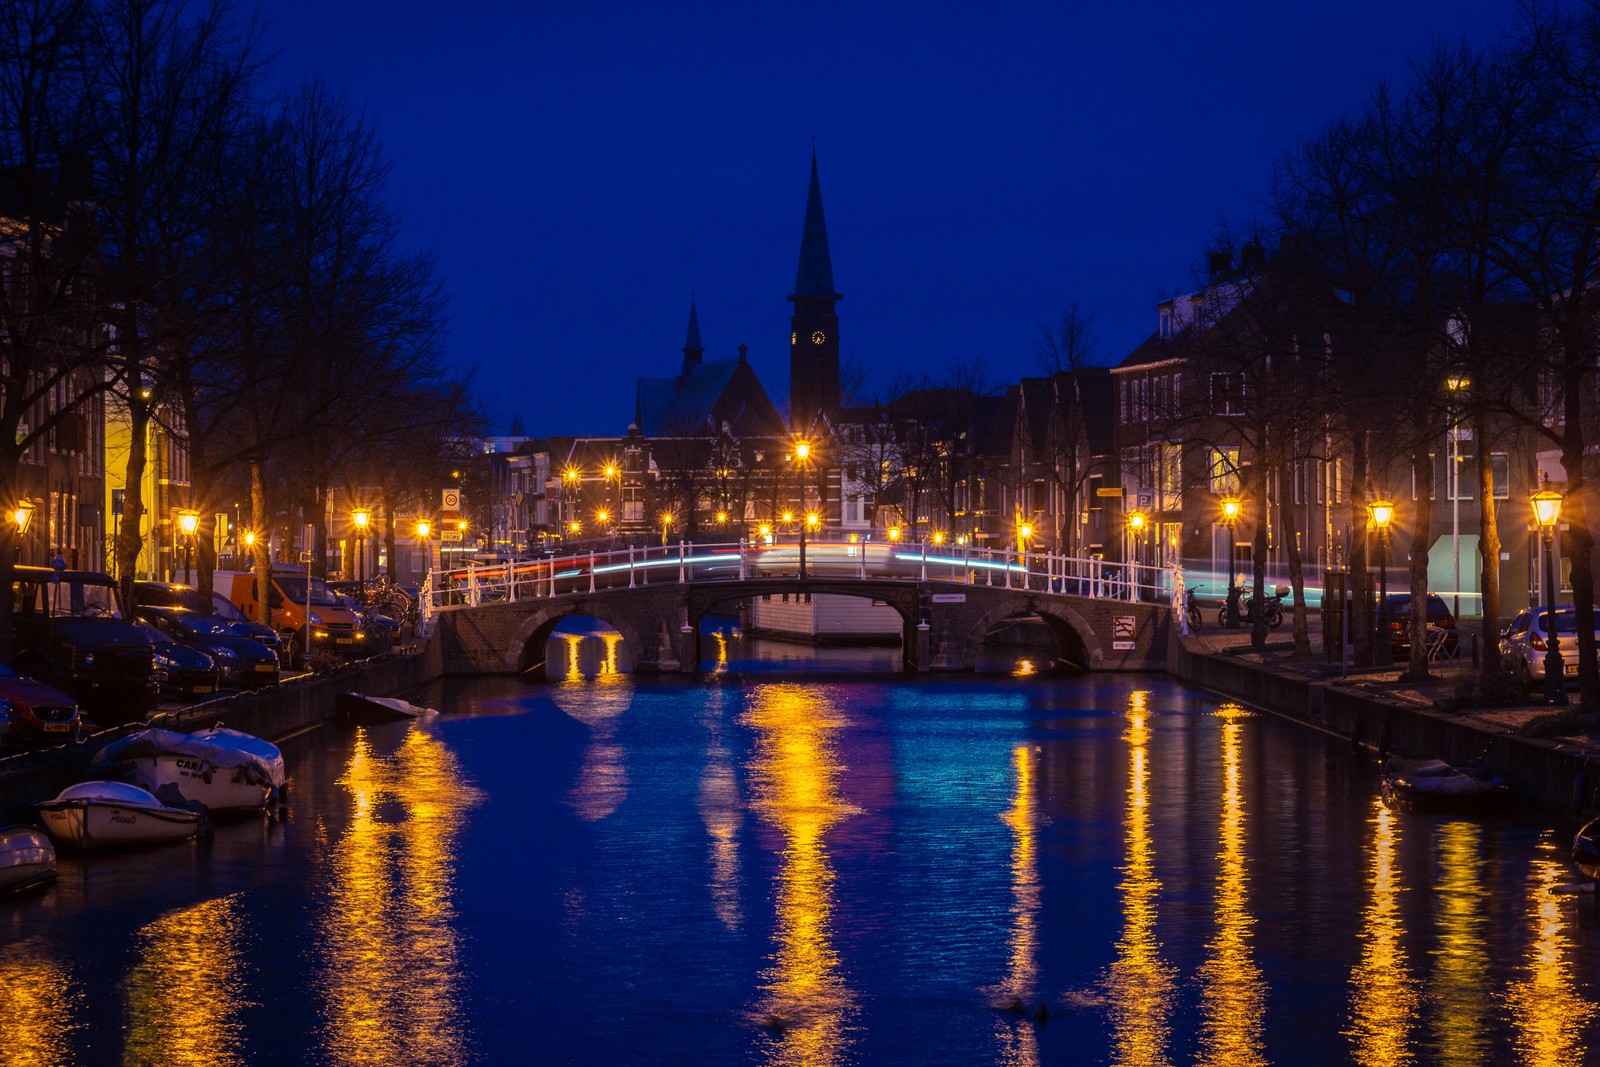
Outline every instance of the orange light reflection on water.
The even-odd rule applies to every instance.
[[[324,1041],[328,1059],[339,1064],[458,1064],[470,1059],[462,1017],[462,974],[452,897],[457,833],[482,795],[465,780],[452,753],[436,737],[412,727],[399,750],[389,757],[375,754],[365,731],[359,732],[340,784],[351,798],[350,824],[331,849],[331,893],[319,922],[323,965],[319,983],[324,996]]]
[[[623,638],[613,631],[594,635],[568,633],[558,635],[565,644],[566,674],[552,689],[552,699],[562,711],[588,726],[591,735],[577,779],[568,795],[568,801],[582,820],[597,822],[614,813],[626,799],[630,782],[623,748],[613,740],[622,715],[632,703],[632,678],[619,670],[619,651]],[[585,677],[582,667],[582,651],[597,639],[602,650],[594,677]]]
[[[713,689],[708,692],[706,709],[701,718],[710,738],[700,785],[697,807],[707,831],[710,846],[711,872],[710,882],[714,912],[728,930],[737,930],[742,921],[738,890],[740,864],[738,835],[743,823],[743,808],[732,758],[722,737],[723,689]]]
[[[839,793],[840,764],[833,740],[848,723],[841,711],[816,691],[800,685],[777,684],[756,689],[744,721],[753,732],[752,807],[759,818],[782,833],[784,845],[776,895],[776,950],[771,965],[761,976],[764,994],[757,1010],[757,1021],[768,1028],[770,1038],[763,1048],[765,1063],[785,1065],[828,1065],[846,1059],[856,1005],[832,943],[835,875],[823,840],[829,828],[855,811]]]
[[[1411,1029],[1419,1004],[1418,982],[1411,974],[1404,944],[1400,902],[1401,889],[1396,864],[1399,834],[1396,815],[1378,797],[1373,798],[1371,857],[1367,877],[1369,896],[1359,933],[1361,957],[1351,976],[1351,1015],[1345,1035],[1350,1040],[1353,1061],[1366,1067],[1396,1067],[1412,1063]]]
[[[1242,788],[1242,720],[1250,713],[1236,705],[1224,705],[1217,714],[1223,721],[1221,734],[1224,779],[1219,834],[1219,869],[1215,903],[1217,931],[1207,947],[1209,956],[1200,969],[1202,1023],[1200,1064],[1218,1067],[1260,1067],[1267,1063],[1262,1042],[1265,984],[1253,958],[1251,933],[1254,922],[1250,909],[1245,830],[1246,816]]]
[[[1154,854],[1149,812],[1148,721],[1148,692],[1136,691],[1129,694],[1128,725],[1122,737],[1129,745],[1128,787],[1125,805],[1125,861],[1122,867],[1123,927],[1105,983],[1109,1000],[1115,1062],[1134,1067],[1150,1067],[1169,1063],[1167,1047],[1175,979],[1173,967],[1161,959],[1156,933],[1157,905],[1160,883],[1154,873]]]
[[[1506,1000],[1514,1030],[1514,1043],[1520,1062],[1530,1067],[1588,1062],[1583,1035],[1598,1006],[1577,991],[1578,976],[1574,973],[1571,956],[1574,946],[1570,930],[1575,907],[1593,907],[1592,901],[1558,891],[1571,877],[1570,870],[1547,835],[1531,868],[1528,898],[1528,915],[1534,934],[1523,969],[1525,976],[1509,985]]]
[[[1455,819],[1440,826],[1437,839],[1438,881],[1433,898],[1437,939],[1426,994],[1432,1005],[1433,1054],[1441,1065],[1474,1065],[1488,1062],[1491,1051],[1487,1031],[1487,1009],[1493,1000],[1483,965],[1488,949],[1485,937],[1488,925],[1487,900],[1480,855],[1482,831],[1478,823]]]
[[[219,1067],[247,1063],[241,1009],[250,1006],[240,969],[243,935],[239,893],[173,912],[142,928],[138,936],[142,959],[127,974],[125,1012],[127,1024],[123,1063],[131,1065],[215,1065]]]
[[[36,943],[24,941],[0,947],[0,1067],[39,1067],[76,1062],[71,1042],[72,1035],[84,1025],[77,1021],[84,997],[61,962],[44,957]]]
[[[1036,997],[1039,975],[1038,950],[1038,917],[1041,904],[1041,888],[1037,852],[1037,753],[1025,744],[1013,750],[1015,785],[1011,807],[1001,817],[1013,833],[1011,864],[1012,893],[1011,922],[1007,975],[995,992],[996,1007],[1027,1007]],[[997,1022],[998,1062],[1006,1067],[1035,1067],[1040,1061],[1039,1036],[1034,1022],[1019,1016]]]

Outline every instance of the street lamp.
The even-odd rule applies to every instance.
[[[185,581],[192,584],[192,558],[193,544],[198,526],[199,514],[195,509],[180,509],[178,513],[180,530],[185,539]]]
[[[1235,579],[1234,568],[1234,557],[1236,541],[1235,529],[1242,510],[1242,501],[1236,496],[1231,494],[1224,497],[1221,503],[1223,522],[1227,531],[1227,575],[1226,612],[1225,625],[1231,628],[1238,628],[1241,622],[1239,601],[1242,591]]]
[[[667,544],[674,517],[672,512],[666,511],[661,514],[662,532],[662,545]]]
[[[1461,582],[1459,524],[1460,435],[1458,420],[1461,396],[1471,385],[1470,379],[1464,372],[1456,371],[1447,376],[1445,382],[1450,393],[1449,414],[1449,467],[1447,483],[1449,488],[1451,501],[1453,566],[1453,611],[1456,617],[1460,617],[1460,592]]]
[[[36,506],[25,498],[19,500],[10,517],[17,528],[16,562],[22,562],[22,539],[29,527]]]
[[[1126,525],[1131,538],[1132,546],[1131,565],[1129,573],[1129,589],[1131,600],[1138,581],[1138,571],[1141,561],[1141,536],[1147,525],[1148,517],[1144,511],[1136,509],[1126,515]]]
[[[901,527],[897,526],[891,526],[888,531],[888,536],[891,542],[897,542],[901,539],[902,533]]]
[[[364,590],[363,579],[364,562],[363,557],[363,546],[364,536],[371,520],[371,509],[364,507],[358,507],[352,510],[352,521],[354,526],[356,550],[355,555],[355,577],[358,584],[358,591]]]
[[[1555,619],[1555,602],[1558,598],[1557,573],[1556,563],[1559,553],[1556,535],[1563,498],[1562,494],[1551,489],[1546,475],[1542,489],[1530,496],[1535,518],[1546,547],[1547,557],[1546,575],[1547,591],[1545,622],[1547,649],[1545,664],[1544,699],[1547,704],[1567,704],[1567,695],[1564,677],[1565,665],[1559,649],[1559,640]]]
[[[419,543],[419,550],[424,556],[424,583],[425,585],[431,573],[431,554],[428,550],[427,546],[432,527],[430,522],[426,520],[418,520],[415,526],[415,530]]]
[[[1387,563],[1388,531],[1394,512],[1394,503],[1381,497],[1368,503],[1368,509],[1371,520],[1378,533],[1378,559],[1379,597],[1377,615],[1378,640],[1374,652],[1374,664],[1382,666],[1392,665],[1393,660],[1387,615]]]

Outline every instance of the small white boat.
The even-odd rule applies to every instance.
[[[57,877],[55,849],[45,832],[33,825],[21,824],[0,828],[0,895],[21,891],[47,883]]]
[[[139,786],[113,781],[88,781],[65,788],[55,799],[35,805],[51,837],[61,843],[82,849],[155,843],[188,839],[196,834],[203,811],[170,806]]]
[[[335,709],[349,721],[367,723],[414,719],[437,714],[435,710],[413,704],[400,698],[371,696],[355,692],[344,692],[337,695]]]
[[[275,791],[282,790],[286,780],[281,751],[262,738],[218,726],[190,734],[154,728],[137,731],[102,747],[90,761],[90,772],[101,778],[130,783],[159,796],[170,785],[184,801],[199,802],[212,814],[259,810],[265,806]]]

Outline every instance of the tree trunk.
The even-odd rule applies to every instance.
[[[1289,570],[1290,583],[1292,588],[1294,657],[1309,658],[1312,654],[1304,589],[1304,565],[1299,543],[1297,524],[1293,506],[1280,507],[1281,528]]]
[[[1251,632],[1251,644],[1258,652],[1266,646],[1268,627],[1265,605],[1265,578],[1269,523],[1267,517],[1269,510],[1267,498],[1268,477],[1265,467],[1258,463],[1252,467],[1252,479],[1251,496],[1259,503],[1253,538],[1252,561],[1253,566],[1252,577],[1256,606]]]
[[[129,450],[125,471],[124,508],[117,540],[116,559],[120,594],[125,605],[134,603],[133,591],[139,557],[143,542],[142,521],[146,508],[142,493],[144,475],[148,460],[148,431],[151,419],[149,407],[140,396],[136,369],[128,385],[130,395],[128,400],[130,429]],[[153,558],[151,579],[162,578]]]
[[[1372,576],[1369,571],[1369,547],[1370,536],[1367,526],[1367,506],[1370,500],[1370,475],[1366,434],[1358,429],[1352,436],[1351,519],[1351,540],[1347,575],[1351,592],[1349,604],[1350,630],[1353,639],[1355,664],[1359,666],[1371,666],[1374,658],[1373,627],[1374,590]],[[1359,522],[1360,536],[1354,536]]]
[[[1422,681],[1429,678],[1427,633],[1428,617],[1427,606],[1429,549],[1431,537],[1431,492],[1423,491],[1433,483],[1433,456],[1423,447],[1413,452],[1412,469],[1414,483],[1418,488],[1409,548],[1409,586],[1411,597],[1411,610],[1408,622],[1409,666],[1402,676],[1407,681]],[[1420,439],[1426,440],[1430,429],[1427,418],[1419,418],[1416,428]],[[1387,635],[1381,635],[1379,639],[1388,640]]]

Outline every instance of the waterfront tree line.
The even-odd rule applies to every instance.
[[[20,468],[31,448],[78,434],[92,412],[128,426],[125,496],[110,561],[126,586],[134,578],[142,544],[151,435],[186,442],[199,571],[209,576],[219,547],[214,517],[247,500],[238,521],[261,533],[312,523],[321,549],[329,495],[343,485],[378,493],[365,503],[390,519],[459,464],[459,439],[480,429],[467,382],[444,366],[445,296],[430,256],[401,245],[397,215],[384,199],[387,163],[371,116],[317,80],[269,97],[257,26],[219,0],[0,0],[0,346],[6,362],[0,408],[0,501],[13,502],[27,489]],[[0,523],[0,582],[8,589],[19,536],[14,523]],[[257,568],[268,566],[264,535],[256,542]]]

